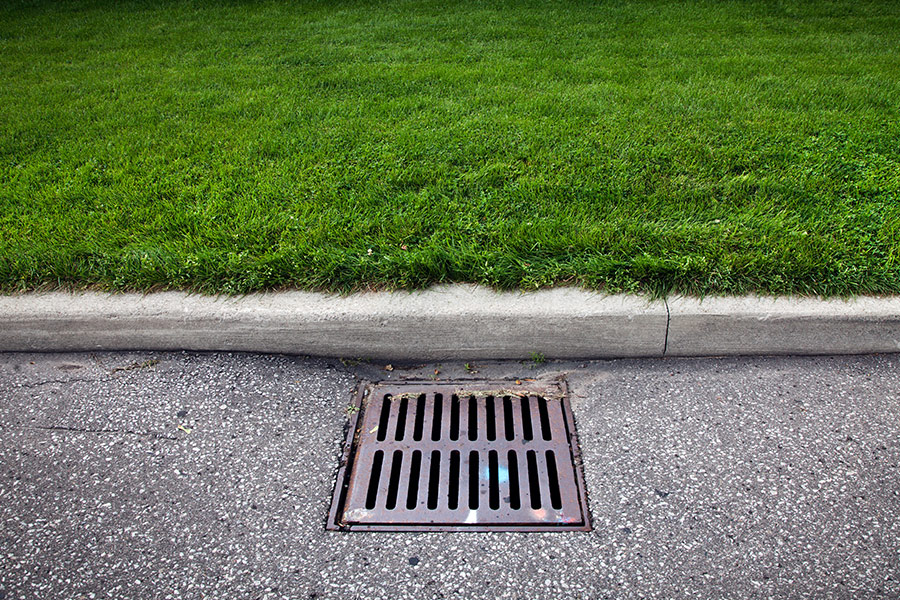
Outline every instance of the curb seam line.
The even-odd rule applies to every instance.
[[[663,298],[664,305],[666,309],[666,320],[664,336],[664,344],[663,351],[661,356],[664,357],[667,355],[667,349],[668,339],[670,324],[671,315],[669,307],[667,298]]]

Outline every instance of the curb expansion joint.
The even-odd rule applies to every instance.
[[[671,314],[667,298],[663,298],[663,302],[666,309],[666,319],[664,339],[662,356],[664,357],[667,355],[668,345],[668,338],[671,318]]]

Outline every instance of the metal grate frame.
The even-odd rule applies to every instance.
[[[360,385],[351,418],[327,525],[328,530],[373,531],[558,531],[591,530],[578,446],[564,382],[465,381],[447,382],[419,381],[385,382]]]

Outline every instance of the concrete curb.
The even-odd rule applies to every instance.
[[[778,297],[772,298],[746,296],[710,298],[701,301],[694,298],[675,297],[667,300],[670,316],[667,337],[666,355],[683,356],[785,354],[856,354],[900,351],[900,298],[861,297],[852,300]]]
[[[549,358],[589,358],[779,354],[838,354],[900,351],[900,298],[860,298],[853,301],[754,297],[695,299],[678,297],[662,302],[631,295],[606,295],[570,288],[523,292],[496,292],[472,285],[450,285],[419,292],[365,293],[345,297],[305,292],[287,292],[234,297],[211,297],[172,292],[150,294],[52,293],[0,297],[0,351],[173,350],[270,352],[396,360],[489,359],[523,359],[540,352]]]

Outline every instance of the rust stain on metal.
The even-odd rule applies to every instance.
[[[575,432],[563,382],[466,382],[385,382],[361,386],[358,396],[359,410],[353,413],[327,529],[399,531],[461,530],[479,531],[590,530]]]

